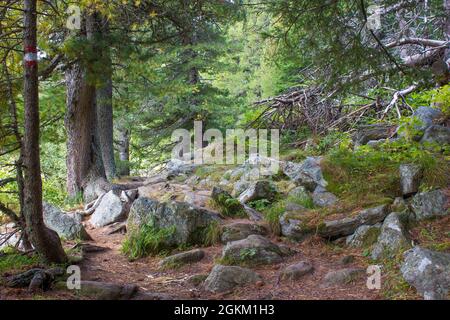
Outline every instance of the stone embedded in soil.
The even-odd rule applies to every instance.
[[[238,286],[254,283],[263,280],[258,274],[253,271],[249,269],[235,266],[231,266],[215,265],[209,275],[205,281],[205,290],[215,293],[226,292],[231,290]]]
[[[357,216],[353,217],[347,217],[342,219],[330,221],[326,221],[319,229],[319,235],[326,238],[340,237],[347,236],[354,233],[357,228],[362,225],[372,225],[377,223],[383,221],[388,214],[389,209],[389,205],[382,205],[380,206],[363,210]]]
[[[250,185],[239,197],[239,201],[242,203],[246,203],[254,201],[263,199],[272,200],[277,195],[276,187],[273,183],[267,180],[261,180],[251,183]]]
[[[450,128],[438,125],[432,125],[426,129],[424,134],[421,140],[419,141],[422,143],[434,143],[438,145],[446,145],[450,144]]]
[[[230,242],[224,247],[222,254],[222,260],[228,264],[243,265],[255,265],[274,264],[282,262],[284,254],[280,247],[273,243],[263,236],[257,235],[249,235],[246,239]]]
[[[422,168],[420,165],[412,164],[403,164],[399,166],[400,178],[400,183],[403,196],[407,196],[418,192],[422,176]]]
[[[90,219],[90,223],[96,228],[103,227],[110,224],[124,220],[126,218],[130,208],[132,201],[126,194],[122,195],[122,191],[118,190],[111,190],[103,196],[103,197],[97,208],[95,210]],[[131,193],[130,196],[134,196]]]
[[[196,249],[184,252],[183,252],[173,255],[167,257],[162,260],[159,264],[160,267],[176,267],[200,261],[201,260],[205,257],[205,253],[203,250],[199,249]]]
[[[419,193],[414,196],[411,203],[411,208],[415,215],[415,220],[421,220],[448,215],[450,212],[448,191],[446,192],[443,190],[433,190],[435,191],[425,192]]]
[[[334,205],[338,200],[338,199],[333,193],[326,191],[326,189],[320,186],[318,186],[312,195],[314,205],[320,207],[325,207]]]
[[[182,245],[186,244],[190,245],[203,244],[206,229],[215,221],[220,221],[219,217],[214,213],[205,209],[183,202],[172,201],[166,202],[161,202],[144,197],[140,197],[132,205],[127,223],[127,229],[129,233],[139,229],[143,225],[148,225],[153,226],[157,230],[173,228],[174,231],[170,239],[172,245]]]
[[[60,237],[71,240],[76,239],[87,240],[91,240],[91,238],[85,229],[82,223],[82,215],[75,213],[66,213],[62,211],[58,208],[50,204],[43,202],[43,212],[44,222],[47,227],[57,232]]]
[[[281,234],[284,236],[297,241],[302,241],[308,237],[311,233],[311,230],[305,226],[301,219],[302,212],[294,214],[293,216],[292,212],[287,212],[281,216],[279,220],[280,225],[281,229]],[[297,218],[297,214],[301,216]]]
[[[346,238],[346,244],[353,247],[367,247],[373,244],[377,241],[380,231],[381,227],[380,223],[371,226],[367,225],[363,225],[357,228],[354,233]]]
[[[81,281],[80,284],[80,291],[79,289],[81,295],[93,298],[100,300],[130,300],[137,292],[139,288],[135,285],[124,285],[120,284],[100,282],[94,281]]]
[[[326,274],[322,282],[321,286],[325,288],[339,285],[343,285],[348,284],[363,277],[365,274],[365,270],[361,268],[346,268],[338,270],[335,271],[331,271]]]
[[[401,272],[404,278],[408,283],[416,288],[417,292],[423,296],[427,300],[447,300],[450,289],[450,253],[437,252],[419,247],[416,247],[404,253],[404,260],[401,268]]]
[[[244,239],[253,234],[258,235],[267,235],[268,231],[264,226],[258,224],[241,222],[234,222],[223,226],[222,229],[221,241],[226,244],[227,242],[240,240]]]
[[[390,213],[386,218],[381,228],[380,234],[376,243],[372,250],[371,257],[376,260],[381,258],[384,256],[389,256],[393,255],[402,249],[408,248],[411,246],[406,228],[403,219],[402,215],[398,213]]]
[[[301,262],[287,266],[280,274],[280,279],[283,280],[297,280],[308,274],[312,273],[314,269],[311,263],[306,261],[301,261]]]
[[[322,171],[320,165],[321,157],[307,157],[304,161],[300,163],[288,162],[288,161],[279,163],[283,173],[298,185],[303,186],[308,190],[312,192],[319,186],[326,187],[327,183],[323,177]]]

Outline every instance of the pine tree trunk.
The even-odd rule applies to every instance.
[[[99,137],[98,137],[96,101],[96,89],[93,83],[88,80],[88,70],[79,62],[75,62],[70,68],[66,70],[67,108],[65,123],[67,134],[67,157],[66,161],[67,169],[67,187],[69,195],[74,197],[81,193],[87,202],[91,201],[101,194],[108,191],[111,186],[107,181],[101,153]],[[87,14],[86,23],[84,27],[87,39],[92,39],[95,28],[95,17]]]
[[[102,53],[100,58],[105,71],[103,82],[101,86],[97,90],[97,105],[98,127],[99,137],[101,152],[107,178],[112,179],[116,177],[116,168],[114,155],[113,126],[113,108],[112,101],[113,97],[112,84],[112,63],[109,48],[102,48]],[[98,19],[98,25],[97,29],[99,30],[102,37],[107,37],[109,32],[109,27],[106,19]]]
[[[26,54],[24,64],[25,73],[24,80],[24,111],[25,115],[24,122],[24,174],[24,212],[28,233],[31,241],[35,248],[44,258],[47,262],[54,263],[63,263],[67,261],[66,255],[63,249],[57,233],[47,228],[44,223],[43,218],[42,195],[42,187],[40,161],[39,138],[40,127],[39,108],[38,85],[38,72],[36,46],[37,46],[36,35],[37,26],[36,0],[24,0],[24,46]]]

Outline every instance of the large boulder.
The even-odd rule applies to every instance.
[[[183,252],[173,255],[167,257],[160,261],[159,266],[163,268],[174,268],[182,266],[186,264],[194,263],[199,261],[203,259],[205,257],[205,253],[203,250],[199,249],[195,249],[189,251]]]
[[[416,126],[416,130],[423,131],[427,128],[433,125],[437,120],[443,116],[443,114],[441,110],[436,108],[421,106],[415,110],[412,116],[417,118],[420,122],[420,125]]]
[[[408,196],[414,194],[418,192],[423,172],[421,165],[411,164],[403,164],[399,166],[400,177],[400,181],[402,193],[404,196]]]
[[[276,186],[271,182],[267,180],[262,180],[251,183],[250,185],[239,197],[239,201],[242,203],[246,203],[254,201],[263,199],[272,200],[274,199],[277,193]]]
[[[222,227],[222,231],[221,238],[222,243],[227,243],[231,241],[235,241],[244,239],[253,234],[258,235],[267,235],[268,231],[264,226],[258,224],[241,222],[233,222]]]
[[[382,224],[378,223],[374,225],[363,225],[357,228],[354,233],[346,238],[346,244],[352,247],[368,247],[376,242],[380,233],[381,225]]]
[[[209,275],[205,281],[205,290],[215,293],[226,292],[231,290],[235,287],[258,282],[262,279],[259,275],[252,270],[235,266],[231,266],[215,265]]]
[[[188,204],[190,203],[173,201],[165,202],[161,202],[144,197],[139,197],[133,204],[131,208],[127,223],[127,230],[130,232],[137,230],[143,225],[149,225],[157,230],[174,228],[174,233],[171,238],[174,245],[191,244],[201,244],[204,242],[205,232],[212,222],[220,220],[216,214],[208,210]]]
[[[304,161],[300,163],[288,162],[281,162],[280,166],[283,173],[297,184],[303,186],[307,189],[312,192],[319,186],[326,187],[327,183],[323,177],[322,171],[320,165],[321,157],[307,157]]]
[[[424,134],[421,140],[419,141],[422,143],[435,143],[439,145],[441,145],[450,144],[450,128],[448,127],[441,126],[437,125],[432,125],[426,129]]]
[[[264,237],[259,235],[249,235],[246,239],[230,242],[224,247],[222,254],[222,260],[228,264],[245,265],[255,265],[274,264],[282,262],[284,253],[282,249]]]
[[[131,194],[130,193],[130,197],[125,192],[118,190],[111,190],[103,196],[100,202],[92,215],[90,219],[90,223],[96,228],[105,226],[113,223],[122,221],[127,217],[131,204],[134,199],[130,199],[132,197],[137,195]]]
[[[389,125],[383,124],[373,124],[369,125],[364,125],[359,127],[356,132],[352,137],[352,139],[355,145],[358,146],[367,144],[370,141],[372,141],[389,138],[395,134],[396,126]]]
[[[450,253],[436,252],[419,247],[414,247],[413,249],[409,250],[404,253],[404,261],[401,267],[401,272],[404,278],[408,283],[416,288],[417,292],[423,296],[427,300],[444,300],[448,298],[450,287]]]
[[[411,208],[414,213],[416,220],[421,220],[448,215],[450,211],[449,206],[449,200],[448,191],[440,190],[435,190],[430,192],[424,192],[416,194],[413,198],[411,204]]]
[[[82,216],[77,213],[66,213],[62,211],[58,208],[48,203],[43,202],[43,212],[44,222],[47,227],[57,232],[60,237],[71,240],[74,239],[91,240],[91,238],[85,229],[82,223]]]
[[[347,236],[354,233],[357,228],[362,225],[373,225],[382,221],[383,221],[388,214],[389,209],[389,205],[383,205],[372,208],[366,209],[360,212],[354,217],[347,217],[342,219],[323,222],[325,223],[320,226],[318,234],[321,236],[327,238],[336,238],[340,237]]]
[[[387,257],[396,254],[400,250],[409,248],[411,246],[408,234],[404,224],[402,215],[394,212],[388,215],[383,223],[377,242],[373,248],[371,255],[372,259],[376,260],[381,258],[385,255]]]

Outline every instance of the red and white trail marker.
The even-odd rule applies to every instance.
[[[37,49],[38,48],[29,46],[25,48],[25,52],[24,59],[26,68],[27,67],[32,67],[36,65],[37,65],[38,57],[37,53]]]

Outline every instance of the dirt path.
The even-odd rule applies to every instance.
[[[223,294],[212,294],[185,281],[190,276],[197,274],[208,274],[214,264],[215,259],[220,258],[222,246],[203,248],[206,253],[206,257],[202,261],[173,270],[160,270],[157,266],[162,257],[149,257],[132,262],[128,261],[120,251],[121,244],[125,236],[121,234],[108,235],[108,228],[88,230],[94,240],[90,244],[108,248],[107,251],[87,253],[85,260],[81,263],[82,279],[127,284],[133,283],[150,292],[164,293],[180,299],[323,299],[381,299],[379,292],[367,289],[364,279],[348,284],[332,288],[320,288],[321,281],[327,272],[349,267],[366,267],[365,260],[354,252],[355,261],[344,266],[339,260],[350,254],[349,250],[343,252],[317,239],[301,244],[288,244],[290,248],[298,252],[279,264],[252,268],[264,278],[264,285],[260,286],[250,285],[238,288],[231,293]],[[315,269],[314,273],[294,282],[278,282],[278,276],[280,270],[290,264],[295,263],[302,260],[311,261]],[[276,242],[280,239],[272,238],[271,240]]]

